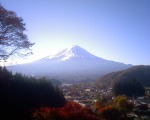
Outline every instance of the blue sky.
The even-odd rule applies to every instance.
[[[33,55],[29,57],[29,60],[37,59],[55,53],[72,45],[78,45],[89,51],[91,53],[102,58],[115,61],[136,65],[142,64],[146,65],[150,65],[150,53],[149,55],[150,47],[150,0],[1,0],[1,4],[7,9],[16,12],[18,16],[22,17],[27,29],[26,33],[30,41],[35,43],[33,50]]]

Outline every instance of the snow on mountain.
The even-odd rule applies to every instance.
[[[55,55],[53,56],[48,56],[34,62],[20,65],[17,65],[9,67],[8,68],[14,72],[20,72],[27,75],[41,76],[50,77],[55,77],[61,79],[70,79],[68,80],[75,79],[81,79],[81,75],[83,80],[83,78],[89,79],[90,77],[94,78],[99,77],[107,73],[126,69],[132,66],[133,65],[129,65],[113,61],[106,60],[102,58],[96,57],[98,56],[93,55],[84,49],[76,45],[75,45],[61,51]]]
[[[64,61],[74,59],[78,59],[76,58],[81,59],[83,60],[84,59],[88,60],[92,59],[96,59],[99,58],[95,56],[90,53],[82,48],[76,45],[74,45],[72,46],[67,48],[61,51],[55,55],[53,56],[49,56],[43,59],[48,59],[60,61]]]
[[[84,52],[83,54],[81,49],[83,49],[78,46],[72,46],[62,51],[57,54],[56,54],[55,58],[56,58],[63,61],[75,58],[78,58],[83,59],[85,55],[84,56]]]

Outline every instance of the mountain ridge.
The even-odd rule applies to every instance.
[[[40,59],[31,63],[23,64],[10,67],[8,68],[14,72],[20,72],[27,75],[41,76],[52,77],[56,77],[62,79],[69,79],[69,77],[77,80],[78,79],[83,78],[88,79],[92,77],[92,79],[96,79],[97,77],[113,71],[122,70],[126,69],[132,66],[133,65],[126,64],[108,60],[106,60],[102,58],[100,58],[90,53],[86,50],[76,45],[75,45],[61,51],[52,57],[48,56]]]
[[[114,72],[107,74],[100,78],[97,83],[102,85],[103,86],[113,86],[114,83],[120,81],[127,81],[132,80],[134,79],[140,83],[144,86],[150,86],[150,65],[136,65],[138,66],[134,66],[125,70]]]
[[[88,58],[89,60],[90,57],[94,58],[92,57],[98,58],[100,58],[90,53],[86,50],[77,45],[73,45],[73,46],[67,48],[63,50],[52,56],[48,56],[41,59],[56,59],[56,58],[61,60],[63,61],[73,58],[76,58],[74,57],[82,59]]]

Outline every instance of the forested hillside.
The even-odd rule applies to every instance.
[[[36,79],[32,77],[27,77],[17,73],[14,75],[10,72],[4,67],[5,68],[0,67],[0,95],[1,93],[0,100],[1,117],[4,117],[5,119],[6,120],[12,118],[10,119],[20,120],[30,120],[31,118],[31,114],[33,109],[43,107],[60,107],[64,105],[65,105],[66,101],[62,93],[59,89],[58,87],[54,87],[51,83],[51,82],[44,79],[45,78],[37,79]]]
[[[130,68],[126,70],[116,72],[110,73],[106,75],[99,79],[97,83],[101,86],[106,87],[112,87],[114,83],[116,83],[118,81],[129,81],[134,79],[141,84],[146,87],[150,87],[150,66],[140,65],[136,66]]]

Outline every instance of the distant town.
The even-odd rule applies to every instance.
[[[92,111],[96,112],[97,111],[97,107],[95,105],[96,102],[102,97],[106,99],[108,103],[112,101],[115,97],[112,93],[112,88],[102,89],[101,89],[96,85],[93,83],[78,83],[76,84],[65,84],[61,86],[61,89],[66,99],[70,101],[73,101],[80,104],[80,105],[84,107],[88,107],[93,110]],[[145,90],[145,96],[132,97],[128,97],[127,100],[131,105],[132,103],[132,109],[128,112],[127,113],[127,117],[132,119],[133,120],[149,120],[150,118],[150,90],[149,88],[146,92]]]

